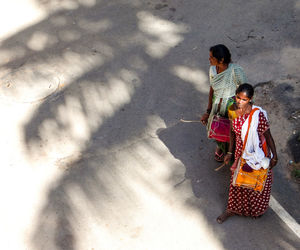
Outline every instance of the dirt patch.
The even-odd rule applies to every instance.
[[[275,141],[279,159],[279,163],[283,166],[289,166],[283,168],[288,178],[300,183],[299,180],[295,166],[298,166],[300,161],[300,92],[299,85],[300,81],[298,79],[287,77],[288,78],[278,81],[273,81],[260,83],[255,86],[255,99],[254,101],[256,105],[260,106],[266,110],[268,114],[271,126],[271,131]]]

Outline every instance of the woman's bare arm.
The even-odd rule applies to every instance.
[[[213,94],[214,92],[212,87],[210,87],[209,96],[208,104],[207,108],[207,112],[203,114],[200,120],[201,120],[202,124],[206,125],[208,120],[208,118],[212,108],[212,102]]]
[[[229,144],[228,151],[225,156],[224,161],[227,165],[229,163],[231,159],[233,154],[235,153],[233,151],[235,139],[235,134],[232,128],[232,121],[230,121],[231,130],[230,135],[230,140]]]
[[[271,134],[270,129],[269,129],[264,132],[264,136],[265,136],[268,147],[270,148],[273,155],[273,156],[270,162],[270,169],[271,169],[276,165],[278,160],[276,148],[275,143]]]

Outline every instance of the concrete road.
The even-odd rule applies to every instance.
[[[226,167],[217,172],[213,170],[220,165],[213,160],[214,143],[207,140],[205,128],[198,123],[181,123],[180,119],[197,119],[206,108],[209,85],[207,76],[209,46],[224,42],[231,50],[234,61],[244,67],[250,82],[255,83],[288,79],[300,79],[300,19],[300,2],[295,0],[231,1],[203,0],[176,1],[164,0],[47,0],[14,0],[1,4],[0,84],[1,140],[1,177],[0,243],[1,249],[51,250],[146,249],[152,250],[163,249],[300,249],[299,226],[299,188],[286,177],[286,162],[281,161],[276,168],[272,194],[282,209],[273,202],[273,207],[259,220],[235,216],[222,225],[216,224],[216,217],[224,210],[227,201],[230,172]],[[277,142],[279,148],[286,147]],[[276,123],[285,117],[278,117]]]

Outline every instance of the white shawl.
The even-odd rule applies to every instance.
[[[216,66],[210,66],[209,72],[210,84],[214,91],[214,97],[215,99],[213,105],[211,114],[216,114],[221,97],[222,99],[220,110],[220,114],[224,116],[226,112],[227,105],[228,99],[234,96],[237,87],[241,84],[247,82],[246,76],[242,67],[234,63],[230,63],[227,69],[221,73],[217,74]]]
[[[261,165],[262,159],[266,157],[263,151],[259,146],[259,136],[257,132],[257,128],[259,123],[259,113],[262,111],[267,120],[268,120],[266,111],[261,108],[262,107],[255,106],[253,105],[252,109],[256,108],[260,109],[253,113],[249,131],[248,133],[248,137],[246,145],[242,156],[250,167],[256,170],[259,170],[264,164]],[[243,142],[248,128],[249,116],[248,117],[242,127],[241,135],[242,139]]]

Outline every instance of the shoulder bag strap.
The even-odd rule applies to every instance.
[[[249,130],[252,119],[253,113],[258,110],[260,109],[256,108],[253,108],[255,109],[252,109],[249,115],[247,133],[246,131],[245,139],[243,144],[242,153],[244,150],[247,142],[248,134]]]

